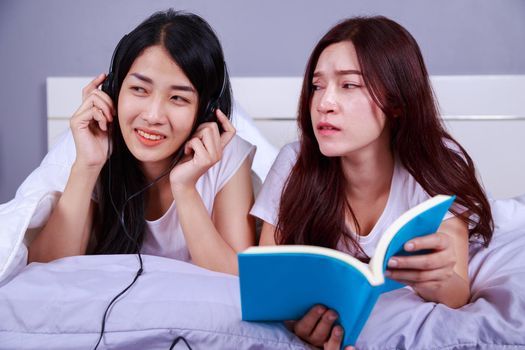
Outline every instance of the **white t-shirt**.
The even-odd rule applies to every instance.
[[[379,239],[383,233],[393,221],[406,211],[431,197],[416,181],[412,176],[400,163],[396,161],[390,187],[390,191],[384,211],[369,234],[365,236],[359,236],[353,233],[367,255],[372,256]],[[284,184],[288,177],[293,166],[296,162],[300,147],[298,142],[294,142],[283,147],[276,159],[265,180],[262,188],[250,213],[266,222],[275,226],[277,222],[278,212],[280,204],[280,198]],[[450,212],[445,215],[446,220],[454,215]],[[345,251],[343,244],[339,244],[337,249]]]
[[[176,204],[174,200],[170,207],[162,217],[153,221],[146,220],[146,232],[142,248],[141,253],[171,258],[184,261],[191,261],[191,257],[187,247],[176,209]],[[235,136],[224,149],[222,159],[207,171],[196,183],[196,188],[202,199],[207,211],[211,214],[213,207],[215,197],[237,171],[247,157],[252,161],[255,153],[255,147],[238,136]]]

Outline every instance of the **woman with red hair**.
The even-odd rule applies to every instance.
[[[339,249],[366,261],[372,254],[375,246],[384,229],[405,211],[436,194],[456,195],[456,202],[436,233],[408,241],[403,248],[408,251],[426,250],[424,254],[389,259],[388,277],[408,285],[425,300],[444,304],[452,308],[458,308],[466,304],[471,296],[467,271],[469,238],[482,239],[487,246],[493,231],[492,214],[484,191],[477,179],[473,162],[465,150],[447,132],[443,126],[420,50],[414,38],[399,24],[384,17],[357,17],[343,21],[331,29],[315,47],[306,68],[299,104],[298,119],[300,139],[282,149],[271,170],[251,213],[264,221],[260,241],[261,245],[284,244],[307,244]],[[310,344],[339,349],[343,331],[340,326],[334,326],[337,312],[318,304],[292,326],[294,332]]]

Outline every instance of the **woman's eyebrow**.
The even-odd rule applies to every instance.
[[[188,85],[172,85],[169,87],[173,90],[176,90],[187,91],[195,93],[195,89],[192,87]],[[130,75],[144,82],[149,84],[153,84],[153,80],[150,78],[141,74],[137,73],[131,73]]]
[[[352,69],[347,69],[349,70],[338,70],[335,72],[337,76],[338,75],[362,75],[361,71]],[[325,74],[321,71],[316,71],[318,72],[314,72],[313,77],[319,77],[324,75]]]
[[[336,74],[339,75],[362,75],[361,71],[357,70],[349,69],[351,70],[340,70],[336,71]]]

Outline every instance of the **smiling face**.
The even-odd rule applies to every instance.
[[[388,133],[385,126],[386,118],[384,114],[374,101],[364,83],[356,51],[351,41],[343,41],[329,46],[322,52],[315,68],[312,80],[313,90],[310,107],[312,126],[322,154],[329,157],[342,156],[355,156],[361,154],[365,154],[370,150],[381,150],[388,145]]]
[[[183,144],[189,136],[195,120],[198,107],[198,94],[188,78],[165,49],[161,46],[153,46],[144,50],[133,63],[122,84],[118,100],[118,118],[123,137],[126,144],[133,156],[138,159],[147,173],[157,173],[167,170],[173,155]]]

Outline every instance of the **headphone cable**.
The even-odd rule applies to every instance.
[[[138,258],[140,265],[131,283],[114,297],[110,302],[106,308],[102,319],[101,330],[96,344],[93,350],[97,349],[102,339],[105,329],[105,324],[109,310],[114,303],[125,293],[131,288],[143,272],[143,260],[140,251],[140,247],[136,239],[129,234],[126,228],[124,217],[125,213],[124,212],[125,208],[129,201],[145,191],[151,187],[170,172],[183,156],[184,149],[182,146],[175,156],[168,170],[163,173],[143,188],[132,195],[125,200],[120,211],[117,208],[112,196],[111,185],[111,144],[110,135],[112,134],[111,127],[108,131],[108,149],[107,153],[108,169],[108,189],[110,201],[114,210],[118,217],[121,227],[128,238],[136,245]],[[172,347],[177,343],[175,341]],[[183,338],[184,342],[187,341]]]

